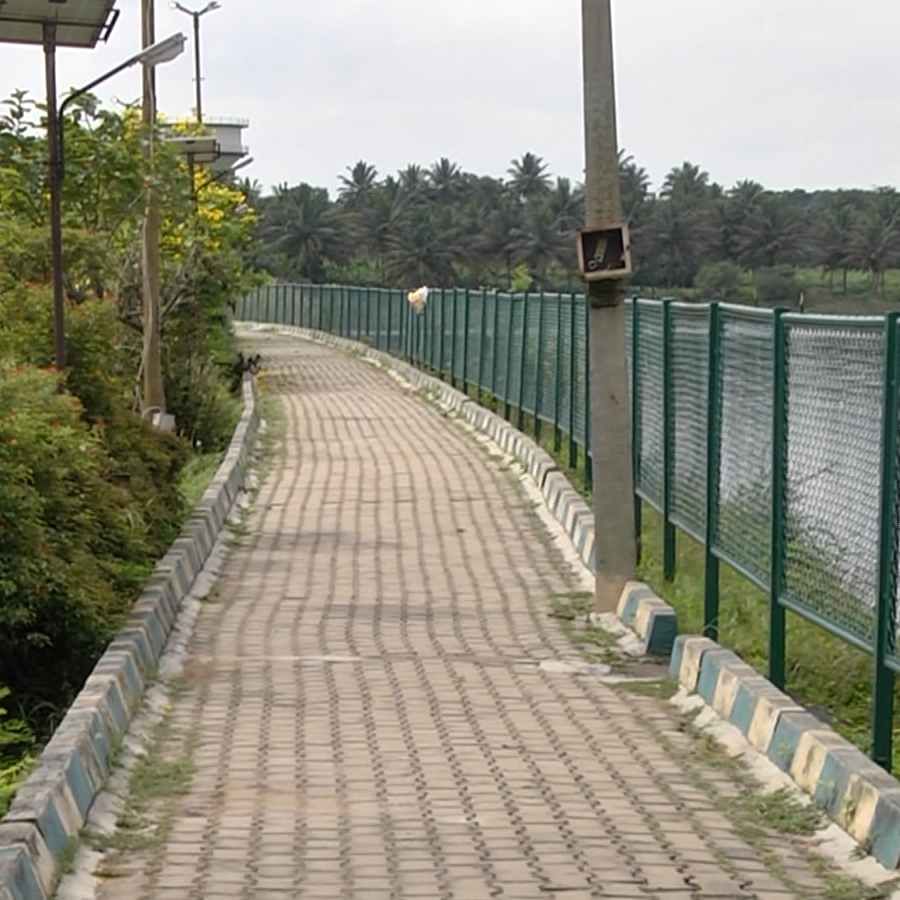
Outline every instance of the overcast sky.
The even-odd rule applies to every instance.
[[[206,112],[249,118],[252,124],[245,137],[256,163],[245,172],[268,188],[275,183],[305,181],[333,188],[344,168],[362,157],[387,174],[411,162],[429,164],[444,154],[471,172],[503,175],[512,158],[530,150],[544,157],[553,172],[581,180],[583,168],[580,2],[572,0],[223,0],[221,9],[203,17],[204,107]],[[727,185],[749,176],[772,188],[866,186],[900,182],[900,3],[894,0],[806,0],[614,0],[620,142],[660,182],[669,169],[687,158],[709,170],[713,179]],[[94,51],[60,50],[59,90],[83,84],[139,48],[139,0],[117,0],[123,13],[108,44]],[[20,86],[43,97],[41,49],[0,45],[0,97]],[[193,107],[193,56],[191,51],[158,72],[160,109],[172,116],[187,115]],[[132,69],[98,91],[106,99],[135,100],[139,94],[139,74]],[[191,19],[157,0],[157,36],[190,29]]]

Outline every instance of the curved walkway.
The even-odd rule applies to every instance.
[[[808,840],[774,831],[748,800],[741,773],[697,738],[672,706],[652,695],[539,664],[574,655],[550,607],[564,608],[579,587],[511,471],[462,429],[372,365],[317,345],[261,334],[252,340],[267,362],[266,380],[283,413],[253,514],[229,558],[218,592],[201,613],[161,750],[172,778],[190,768],[182,790],[160,813],[166,824],[156,845],[131,847],[108,863],[102,897],[156,900],[383,898],[578,900],[585,898],[823,898],[832,884],[827,866],[811,856]]]

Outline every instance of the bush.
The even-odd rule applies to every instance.
[[[156,485],[174,477],[180,455],[139,422],[106,429],[89,425],[78,398],[59,392],[57,374],[30,366],[0,365],[0,572],[0,683],[8,684],[27,708],[54,706],[74,696],[127,612],[164,542],[178,529],[181,509],[146,503],[155,496]],[[47,724],[52,715],[42,717],[39,727]]]
[[[704,265],[700,270],[694,283],[705,299],[727,301],[734,298],[738,292],[742,273],[740,267],[730,261]]]
[[[4,707],[0,705],[0,818],[5,814],[17,786],[27,773],[32,761],[30,754],[34,741],[31,731],[25,722],[19,718],[13,718]],[[9,698],[11,692],[0,684],[0,704]]]
[[[798,299],[799,291],[795,270],[790,266],[777,266],[771,268],[759,269],[754,274],[756,293],[758,302],[765,305],[794,305]]]

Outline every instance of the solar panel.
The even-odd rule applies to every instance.
[[[0,0],[0,43],[43,44],[43,24],[56,23],[56,45],[63,47],[93,48],[99,40],[106,40],[118,16],[118,11],[114,9],[116,0]]]

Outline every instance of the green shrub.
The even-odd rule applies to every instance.
[[[757,269],[754,275],[756,293],[758,302],[765,305],[794,305],[799,297],[799,288],[796,278],[795,270],[790,266],[783,265],[770,268]]]
[[[4,707],[0,706],[0,818],[6,813],[16,787],[26,775],[32,762],[31,752],[34,742],[33,734],[25,722],[19,718],[13,718]],[[12,695],[10,690],[0,685],[0,705]]]
[[[105,429],[90,426],[78,399],[59,391],[56,373],[27,366],[0,365],[0,570],[0,683],[8,684],[25,706],[65,703],[77,690],[124,617],[160,548],[159,524],[150,521],[155,509],[136,502],[136,494],[152,495],[152,487],[131,484],[131,474],[144,465],[152,468],[143,478],[160,481],[173,476],[176,456],[140,425]],[[164,510],[165,520],[177,528],[180,503],[175,514]]]
[[[741,279],[741,268],[735,264],[728,261],[704,265],[700,270],[695,281],[696,288],[705,299],[727,301],[732,299],[737,295]]]

